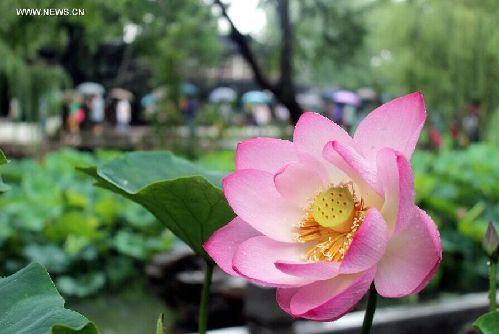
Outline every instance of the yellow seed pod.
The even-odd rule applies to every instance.
[[[327,227],[339,232],[349,231],[355,212],[355,204],[353,196],[347,187],[342,186],[340,187],[332,187],[318,194],[311,207],[311,212],[317,223],[324,227]]]

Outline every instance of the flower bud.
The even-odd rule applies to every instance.
[[[498,253],[499,245],[499,238],[496,230],[492,222],[489,222],[488,227],[482,242],[483,248],[488,256],[491,257],[497,257]]]

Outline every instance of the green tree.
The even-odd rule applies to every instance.
[[[16,8],[30,8],[30,2],[1,1],[0,6],[2,17],[0,24],[0,54],[2,58],[0,65],[0,91],[8,92],[0,95],[0,109],[8,107],[10,98],[16,97],[19,102],[19,106],[23,119],[30,121],[37,119],[39,104],[42,98],[46,98],[55,88],[67,81],[63,70],[58,66],[53,66],[34,60],[37,50],[46,43],[59,37],[50,21],[44,24],[42,16],[22,16],[16,14]],[[45,33],[41,35],[40,28],[43,24],[46,28]],[[2,100],[2,97],[7,97],[7,100]],[[8,112],[2,111],[3,115]]]
[[[499,36],[496,32],[499,15],[499,7],[494,0],[473,1],[465,0],[443,0],[437,1],[413,0],[411,1],[383,1],[369,16],[369,26],[373,28],[368,41],[373,57],[374,73],[380,84],[387,92],[398,95],[407,91],[422,90],[428,102],[432,107],[450,115],[472,100],[479,100],[482,104],[482,120],[488,119],[491,111],[498,107],[499,75]]]
[[[133,10],[142,14],[136,22],[140,26],[141,32],[137,39],[135,47],[144,62],[152,68],[154,75],[153,84],[166,86],[171,93],[170,98],[176,101],[179,91],[179,85],[182,80],[192,80],[198,83],[203,77],[203,70],[216,63],[222,51],[215,19],[211,14],[208,6],[202,0],[169,1],[168,0],[157,1],[138,2],[141,8]]]
[[[319,1],[311,1],[295,2],[294,12],[296,32],[296,56],[295,62],[297,70],[297,77],[301,82],[313,85],[330,86],[339,86],[354,89],[369,83],[369,77],[366,73],[366,54],[363,47],[367,31],[364,21],[369,6],[362,1]]]
[[[98,65],[95,60],[96,53],[100,44],[106,41],[122,41],[125,27],[135,27],[137,34],[136,39],[127,41],[123,57],[117,60],[119,70],[114,85],[120,85],[123,81],[123,71],[128,65],[132,56],[136,55],[146,63],[152,70],[154,84],[159,85],[165,84],[176,87],[182,79],[193,77],[199,73],[199,69],[216,60],[220,50],[215,21],[209,12],[209,7],[201,0],[171,1],[166,0],[150,1],[112,0],[107,1],[91,0],[84,1],[66,0],[63,7],[58,0],[5,0],[0,3],[0,10],[2,17],[0,24],[0,50],[7,60],[0,65],[0,89],[8,89],[8,97],[17,97],[29,112],[22,112],[31,116],[27,119],[36,119],[40,97],[61,84],[68,77],[74,85],[84,81],[94,80]],[[56,16],[29,16],[17,15],[16,8],[35,8],[44,9],[61,8],[76,8],[84,11],[84,15]],[[54,54],[60,66],[55,66],[44,63],[38,55],[39,51],[45,49]]]

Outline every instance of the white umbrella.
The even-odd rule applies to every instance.
[[[93,82],[86,82],[79,84],[76,88],[76,89],[80,94],[87,95],[100,95],[104,94],[105,90],[103,86],[100,84]]]
[[[214,103],[225,102],[233,102],[236,98],[237,95],[235,90],[231,88],[227,87],[217,87],[219,88],[215,88],[210,94],[209,97],[209,101]]]
[[[133,101],[134,97],[133,93],[125,89],[121,88],[115,88],[111,90],[110,95],[112,97],[118,99],[122,99],[130,101]]]

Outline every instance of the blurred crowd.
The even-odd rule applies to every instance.
[[[259,126],[289,124],[290,120],[290,111],[283,105],[268,91],[250,90],[243,92],[239,92],[230,87],[217,87],[203,94],[194,85],[183,85],[179,106],[180,118],[187,121],[195,120],[197,124],[208,125],[219,123],[226,125],[250,125]],[[296,97],[298,103],[304,111],[317,112],[333,120],[348,130],[353,129],[365,114],[380,104],[381,100],[372,88],[363,88],[355,92],[338,88],[322,89],[314,88],[301,91]],[[176,110],[165,101],[166,92],[158,90],[142,98],[141,102],[145,118],[148,122],[158,119],[164,120],[171,119]]]
[[[80,131],[91,131],[94,136],[100,136],[106,131],[126,133],[132,125],[187,125],[192,135],[196,125],[213,125],[221,127],[253,125],[251,126],[287,125],[290,121],[290,114],[288,109],[277,101],[269,91],[250,90],[245,92],[239,92],[230,87],[220,86],[204,92],[190,82],[180,85],[178,103],[172,103],[166,88],[159,88],[144,96],[136,102],[134,94],[124,88],[114,88],[107,93],[101,84],[88,82],[79,85],[73,90],[65,91],[61,116],[61,130],[69,144],[78,143]],[[365,87],[354,91],[338,88],[321,89],[315,88],[300,91],[295,98],[304,111],[317,112],[334,121],[350,133],[354,131],[360,121],[369,113],[390,97],[381,96],[373,88]],[[438,112],[431,112],[426,131],[427,136],[426,147],[438,151],[443,146],[443,137],[447,136],[451,139],[453,148],[465,147],[470,143],[480,141],[480,101],[475,100],[456,112],[454,118],[449,122],[443,121]]]
[[[99,136],[103,134],[106,125],[120,131],[126,132],[132,120],[132,107],[131,103],[134,98],[133,93],[121,88],[116,88],[110,91],[105,100],[104,96],[105,90],[100,84],[88,82],[77,86],[75,90],[66,91],[64,95],[61,116],[61,128],[63,133],[69,135],[65,138],[71,143],[78,141],[80,131],[91,130],[95,136]]]

